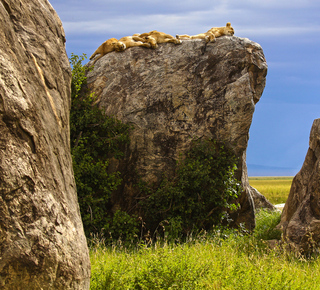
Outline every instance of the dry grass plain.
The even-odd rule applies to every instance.
[[[249,177],[249,182],[251,186],[255,188],[262,194],[273,204],[278,204],[285,203],[288,197],[290,190],[293,177]]]

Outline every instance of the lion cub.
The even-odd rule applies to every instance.
[[[139,37],[145,39],[143,40],[151,45],[151,48],[157,48],[158,46],[158,44],[165,43],[171,43],[180,44],[182,43],[181,40],[177,39],[170,35],[162,32],[158,32],[157,30],[153,30],[153,31],[146,33],[140,34]]]
[[[234,30],[232,26],[231,28],[231,24],[232,23],[228,22],[225,27],[214,27],[210,29],[205,33],[201,33],[196,35],[191,36],[184,34],[186,35],[176,35],[177,39],[203,39],[207,42],[206,43],[210,42],[214,42],[216,39],[218,37],[226,35],[229,36],[233,36],[234,34]]]

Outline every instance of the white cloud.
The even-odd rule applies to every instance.
[[[310,26],[307,25],[303,26],[296,25],[298,26],[283,26],[273,25],[275,26],[268,27],[264,26],[248,27],[243,26],[236,30],[242,34],[240,35],[246,35],[250,36],[251,35],[272,36],[297,36],[297,42],[298,40],[300,35],[307,35],[305,34],[314,35],[320,32],[320,25],[310,27]]]
[[[240,1],[241,5],[246,6],[248,5],[252,7],[261,8],[282,9],[291,9],[304,8],[309,7],[318,6],[318,0],[266,0],[262,1],[250,0],[246,0],[244,1]],[[227,1],[230,3],[236,1],[234,0],[232,1]]]
[[[206,31],[213,26],[221,26],[230,21],[235,29],[237,35],[242,37],[271,36],[292,36],[301,34],[306,35],[316,34],[320,32],[320,22],[311,24],[307,12],[302,13],[301,9],[320,6],[319,0],[267,0],[263,1],[247,0],[242,1],[234,0],[221,0],[213,2],[206,0],[195,1],[191,0],[180,1],[140,0],[134,2],[130,0],[113,0],[105,1],[99,0],[83,1],[67,0],[61,1],[56,0],[53,4],[61,17],[67,36],[78,35],[103,35],[107,37],[118,35],[124,36],[139,32],[144,32],[155,29],[172,34],[181,33],[195,34]],[[310,9],[311,13],[316,10]]]

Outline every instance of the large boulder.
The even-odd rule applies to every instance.
[[[146,183],[159,183],[164,173],[169,174],[173,173],[179,155],[189,149],[192,140],[202,138],[211,138],[229,143],[239,160],[236,176],[241,181],[244,189],[239,199],[242,208],[232,216],[236,224],[243,223],[251,230],[254,226],[254,211],[249,189],[246,164],[246,151],[248,140],[248,134],[256,104],[261,96],[265,86],[267,66],[261,46],[247,39],[235,37],[220,37],[213,43],[206,44],[201,40],[187,40],[178,45],[172,44],[162,44],[155,50],[144,48],[131,48],[120,53],[116,52],[109,53],[96,62],[93,70],[87,74],[88,88],[97,95],[99,105],[109,115],[114,115],[123,122],[132,124],[134,128],[131,133],[131,144],[126,156],[125,165],[118,164],[118,169],[123,172],[124,183],[121,189],[112,197],[113,209],[122,208],[134,208],[137,202],[133,174],[138,174]]]
[[[281,221],[278,227],[283,230],[284,239],[296,250],[307,252],[314,250],[314,248],[320,246],[320,119],[315,119],[311,129],[308,151],[301,169],[294,178],[291,187],[290,192],[281,216]]]
[[[49,2],[45,0],[2,0],[0,4],[0,115],[0,279],[0,289],[89,289],[90,275],[90,264],[87,245],[78,205],[70,151],[69,123],[71,70],[65,48],[65,37],[61,22]]]

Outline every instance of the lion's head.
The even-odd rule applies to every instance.
[[[146,36],[145,38],[147,43],[149,43],[151,47],[152,48],[154,49],[158,47],[158,46],[157,42],[155,38],[151,36]]]
[[[232,36],[234,35],[234,31],[233,27],[232,27],[230,22],[228,22],[224,28],[223,33],[224,31],[224,35]]]
[[[114,42],[111,44],[115,46],[114,47],[115,51],[120,52],[120,51],[124,51],[126,49],[126,45],[122,42],[118,41],[116,42]]]

